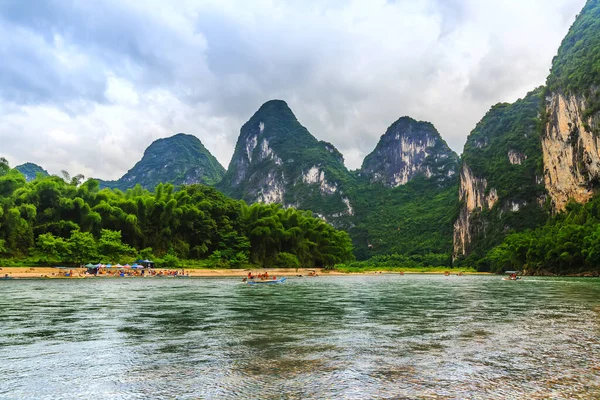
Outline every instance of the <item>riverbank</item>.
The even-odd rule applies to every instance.
[[[69,269],[50,267],[4,267],[0,269],[0,277],[17,278],[98,278],[113,277],[106,274],[102,274],[97,276],[86,274],[86,268],[67,268]],[[252,270],[255,274],[261,271],[267,271],[270,276],[308,276],[311,271],[315,271],[318,276],[368,275],[391,274],[445,274],[445,271],[401,270],[388,271],[384,270],[355,271],[349,272],[343,271],[299,268],[299,269],[272,268],[267,270],[255,269]],[[173,276],[172,274],[176,272],[181,276],[200,277],[246,277],[250,269],[195,269],[180,268],[178,269],[156,269],[155,272],[163,274],[160,276]],[[489,275],[489,273],[473,272],[461,272],[465,275]],[[450,275],[456,275],[461,271],[449,270]],[[139,271],[128,270],[128,272],[134,273]]]

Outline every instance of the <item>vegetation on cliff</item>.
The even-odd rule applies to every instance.
[[[600,196],[597,196],[585,205],[574,202],[568,204],[565,211],[553,217],[544,225],[536,229],[510,235],[498,246],[491,250],[483,261],[487,264],[492,272],[501,272],[505,270],[523,270],[531,274],[576,274],[597,271],[600,264]]]
[[[551,93],[561,93],[579,95],[583,95],[587,100],[586,116],[590,116],[600,112],[600,0],[588,0],[582,11],[578,16],[564,39],[553,61],[550,75],[547,80],[547,90]]]
[[[68,182],[56,176],[40,177],[28,183],[22,174],[8,167],[5,159],[0,164],[0,257],[26,257],[44,262],[60,262],[119,261],[121,257],[156,256],[173,261],[179,258],[209,260],[212,265],[221,267],[240,266],[248,263],[268,267],[284,263],[288,265],[300,264],[307,267],[325,267],[353,259],[351,240],[345,232],[339,231],[307,212],[283,208],[279,205],[246,204],[226,197],[212,188],[197,184],[182,187],[177,192],[171,184],[158,184],[154,192],[147,191],[139,185],[127,191],[100,189],[97,181],[89,180],[82,184]]]
[[[490,190],[495,189],[497,194],[497,200],[491,210],[487,208],[472,211],[470,254],[466,261],[466,265],[471,265],[484,256],[488,250],[500,243],[508,233],[537,227],[545,222],[548,216],[544,202],[546,192],[543,182],[543,166],[540,134],[541,130],[541,121],[539,117],[543,89],[539,88],[512,104],[505,103],[494,105],[468,136],[462,156],[462,160],[471,170],[473,175],[486,180],[487,184],[485,196],[489,194]],[[469,185],[470,181],[462,184]]]
[[[547,80],[548,91],[581,94],[592,87],[600,85],[600,0],[588,0],[583,9],[576,19],[560,46],[557,54],[553,60],[551,72]]]

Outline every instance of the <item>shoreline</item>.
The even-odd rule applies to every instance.
[[[7,277],[10,279],[42,278],[53,279],[73,279],[94,278],[98,279],[107,278],[122,278],[119,276],[110,276],[106,274],[102,274],[97,276],[86,274],[86,268],[69,268],[65,269],[52,267],[2,267],[0,270],[0,280]],[[267,271],[270,276],[292,277],[299,276],[307,277],[310,270],[315,270],[318,276],[342,276],[365,275],[392,275],[413,274],[444,275],[446,271],[431,271],[423,272],[406,270],[402,272],[385,270],[357,272],[344,272],[333,270],[324,270],[316,268],[307,269],[303,268],[296,269],[294,268],[272,268],[270,269],[252,269],[251,271],[256,274],[262,271]],[[184,268],[172,269],[166,268],[162,269],[159,268],[154,271],[166,273],[162,277],[174,277],[169,272],[179,272],[181,277],[238,277],[242,278],[247,276],[249,269],[188,269]],[[463,275],[492,275],[491,273],[483,272],[463,272]],[[457,276],[459,271],[454,271],[450,270],[450,276]],[[135,272],[135,270],[128,270],[128,272]],[[131,277],[142,277],[140,276],[128,276]]]

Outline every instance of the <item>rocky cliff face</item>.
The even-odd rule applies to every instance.
[[[454,256],[458,257],[467,255],[470,249],[473,237],[476,233],[473,219],[483,210],[491,210],[498,200],[497,190],[494,187],[487,191],[488,183],[486,179],[474,175],[470,167],[465,163],[463,163],[460,176],[459,196],[459,200],[462,204],[458,218],[454,225]]]
[[[586,116],[586,100],[581,96],[554,93],[546,99],[546,107],[547,119],[542,140],[544,167],[544,180],[556,211],[563,211],[567,202],[571,198],[580,203],[586,202],[593,196],[593,188],[597,185],[600,178],[600,137],[592,132],[599,126],[600,115]]]
[[[218,188],[226,194],[250,202],[278,203],[288,206],[309,210],[337,226],[344,226],[343,221],[353,215],[354,211],[348,195],[352,178],[344,165],[342,156],[334,146],[329,143],[317,141],[298,121],[286,103],[280,100],[273,100],[264,104],[241,129],[234,153],[226,174]]]
[[[563,41],[553,62],[551,72],[547,80],[547,89],[545,99],[545,112],[546,116],[542,139],[544,171],[544,180],[555,211],[563,211],[569,198],[582,203],[591,198],[600,178],[600,89],[600,74],[598,74],[598,62],[600,62],[600,0],[589,0],[577,18]]]
[[[379,182],[389,187],[396,187],[405,184],[418,175],[434,179],[442,183],[450,181],[456,175],[458,167],[458,156],[450,149],[432,124],[427,122],[417,121],[409,117],[402,117],[389,127],[386,132],[381,138],[374,151],[365,158],[360,172],[372,182]]]
[[[160,183],[171,183],[176,186],[199,183],[213,185],[220,181],[225,171],[212,154],[205,148],[196,136],[181,133],[170,137],[156,140],[146,149],[142,158],[133,168],[117,181],[101,181],[101,186],[124,190],[133,187],[138,184],[147,189],[152,190]]]
[[[483,254],[492,247],[500,242],[508,231],[532,228],[543,222],[546,217],[543,207],[545,200],[545,191],[542,185],[542,172],[540,168],[542,153],[540,135],[541,121],[538,116],[541,102],[542,88],[530,93],[523,99],[511,104],[499,104],[493,107],[478,124],[468,137],[462,157],[462,166],[460,175],[459,198],[461,205],[458,218],[454,224],[453,241],[454,245],[453,258],[465,257],[475,251]]]

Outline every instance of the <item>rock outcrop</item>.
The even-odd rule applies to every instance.
[[[600,154],[599,150],[600,122],[600,75],[597,70],[600,59],[600,0],[588,0],[564,39],[552,64],[551,72],[547,80],[547,90],[545,96],[545,117],[542,139],[545,184],[556,212],[563,211],[569,198],[581,203],[588,201],[597,187],[600,176]]]
[[[594,188],[600,178],[600,138],[592,131],[598,127],[600,120],[599,115],[586,117],[586,102],[583,97],[572,95],[568,96],[560,93],[554,93],[546,99],[546,107],[547,119],[542,140],[545,185],[552,200],[555,211],[562,211],[570,198],[581,203],[588,201],[592,197]]]
[[[378,182],[390,187],[396,187],[407,183],[416,176],[420,175],[435,179],[441,183],[448,182],[456,175],[458,167],[458,156],[451,150],[432,124],[428,122],[417,121],[409,117],[402,117],[389,127],[387,131],[381,138],[374,151],[365,158],[360,173],[369,178],[372,183]]]
[[[488,184],[486,179],[474,175],[470,167],[464,162],[460,174],[459,200],[462,204],[458,218],[454,225],[454,235],[453,239],[454,245],[454,257],[466,256],[469,252],[473,236],[476,234],[473,222],[475,215],[480,213],[483,209],[491,210],[498,200],[497,190],[493,187],[488,191]]]

